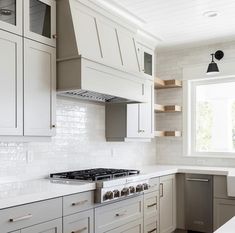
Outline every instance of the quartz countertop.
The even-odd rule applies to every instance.
[[[0,184],[0,209],[7,208],[15,206],[48,199],[64,196],[87,191],[95,190],[95,184],[90,182],[77,181],[68,183],[54,182],[48,179],[34,179],[36,180],[21,181],[5,183]],[[232,182],[235,177],[235,168],[210,167],[190,166],[179,166],[157,165],[153,165],[151,166],[147,166],[140,168],[140,175],[144,176],[148,178],[155,177],[179,173],[195,173],[200,174],[221,175],[230,176],[231,180],[231,186],[234,187],[234,197],[235,195],[235,186]],[[229,186],[228,189],[229,192]]]
[[[233,218],[228,221],[228,222],[223,225],[213,233],[234,233],[235,225],[235,217],[233,217]]]

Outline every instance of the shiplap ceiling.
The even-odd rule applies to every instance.
[[[162,40],[159,46],[170,46],[181,45],[191,43],[197,43],[210,40],[219,41],[230,39],[230,40],[235,39],[235,0],[112,0],[116,3],[120,5],[132,13],[145,21],[144,29]],[[203,13],[209,11],[218,11],[218,17],[211,18],[203,16]]]

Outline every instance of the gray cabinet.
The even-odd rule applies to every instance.
[[[31,40],[25,39],[24,42],[24,136],[53,136],[55,133],[55,117],[56,83],[56,53],[55,49],[49,46],[44,45]]]
[[[56,45],[56,1],[54,0],[24,0],[24,37],[55,47]]]
[[[0,28],[6,31],[14,33],[20,35],[22,35],[22,26],[23,18],[22,20],[23,4],[23,0],[0,0]]]
[[[71,215],[67,216],[63,218],[63,233],[69,233],[73,232],[82,233],[93,233],[94,231],[94,225],[93,210],[87,210],[89,211],[85,211]]]
[[[123,141],[143,139],[149,139],[153,138],[154,126],[154,122],[153,118],[154,110],[153,106],[154,102],[153,90],[154,86],[152,81],[146,81],[146,85],[145,85],[144,89],[148,102],[139,104],[106,104],[106,139],[109,141]]]
[[[62,233],[62,219],[60,218],[55,220],[43,223],[30,227],[26,228],[21,230],[20,233]]]
[[[22,47],[23,42],[21,37],[4,31],[0,31],[0,68],[1,72],[0,79],[0,107],[1,111],[0,116],[0,135],[7,136],[16,136],[23,135],[23,75],[22,58],[23,54]]]
[[[176,194],[175,179],[175,175],[168,175],[170,176],[166,176],[160,177],[160,227],[160,233],[170,233],[174,231],[176,227]]]

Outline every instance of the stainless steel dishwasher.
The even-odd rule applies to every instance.
[[[194,174],[185,174],[185,210],[186,230],[193,232],[213,233],[213,176],[208,175]]]

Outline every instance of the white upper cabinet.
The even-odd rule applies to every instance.
[[[55,60],[56,52],[54,48],[26,39],[24,41],[24,136],[53,136],[55,133],[55,109],[56,87],[56,67]]]
[[[0,0],[0,28],[7,31],[20,35],[22,35],[22,14],[22,9],[23,3],[22,5],[22,0]]]
[[[140,63],[138,59],[137,51],[136,46],[134,35],[129,31],[128,31],[123,28],[119,28],[118,31],[118,36],[120,47],[122,57],[123,65],[125,68],[126,69],[133,72],[140,72]]]
[[[24,36],[30,39],[55,47],[56,45],[56,1],[54,0],[24,0]]]
[[[120,67],[122,66],[122,62],[119,45],[117,30],[117,26],[106,20],[99,20],[98,23],[98,29],[100,40],[102,54],[103,60],[106,64],[111,65],[115,67]]]
[[[138,58],[140,65],[140,70],[146,77],[152,79],[153,81],[154,75],[154,50],[151,49],[146,46],[139,43],[137,43],[137,50]]]
[[[22,68],[22,39],[21,37],[4,31],[0,31],[0,68],[1,72],[0,79],[0,110],[1,108],[0,117],[0,135],[6,135],[4,136],[13,135],[23,135],[23,100],[23,82],[22,77],[23,73]]]
[[[78,49],[79,54],[89,59],[93,59],[99,62],[102,57],[102,55],[99,41],[99,37],[97,29],[97,21],[94,14],[92,14],[92,12],[81,10],[83,9],[76,1],[72,1],[71,4],[71,12],[74,19],[73,24],[74,22],[74,30],[77,42],[78,42]]]

